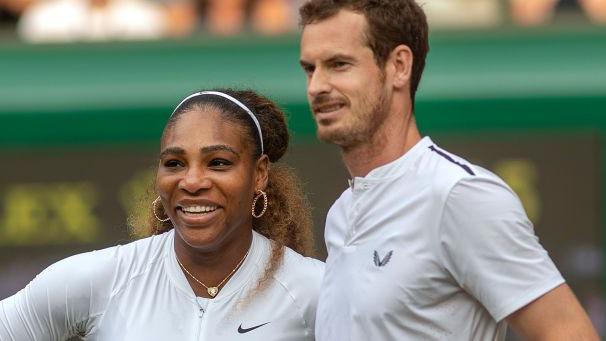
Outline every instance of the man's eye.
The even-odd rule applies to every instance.
[[[305,74],[308,75],[309,75],[313,74],[313,70],[314,71],[312,67],[306,67],[303,69]]]
[[[349,64],[350,63],[339,61],[337,61],[332,64],[333,68],[338,69],[342,69],[346,68]]]

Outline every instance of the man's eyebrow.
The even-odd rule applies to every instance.
[[[351,56],[343,54],[336,54],[325,60],[325,63],[329,63],[337,61],[346,61],[351,62],[356,61],[354,60],[356,59]]]
[[[306,61],[302,59],[299,62],[301,66],[301,67],[305,68],[314,66],[313,65],[313,63]]]
[[[159,156],[161,158],[165,157],[168,155],[180,155],[178,156],[185,154],[185,153],[184,149],[177,147],[168,147],[161,152]]]
[[[354,62],[355,58],[351,56],[343,54],[336,54],[331,56],[327,59],[322,62],[325,63],[331,63],[337,61],[341,61]],[[308,67],[312,67],[315,65],[314,64],[305,60],[301,59],[299,62],[300,64],[303,68]]]
[[[220,145],[215,145],[207,146],[203,147],[200,149],[201,153],[209,153],[217,151],[226,151],[234,154],[235,156],[239,158],[240,154],[235,150],[229,146],[228,145],[218,144]]]

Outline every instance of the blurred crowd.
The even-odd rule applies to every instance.
[[[203,31],[216,35],[233,35],[245,32],[253,32],[265,35],[279,35],[297,30],[297,8],[306,0],[0,0],[0,25],[16,30],[23,40],[30,42],[55,42],[119,39],[152,39],[189,36]],[[606,0],[419,0],[423,5],[433,27],[463,27],[494,26],[509,22],[524,26],[548,25],[560,13],[576,13],[585,20],[598,24],[606,24]]]
[[[0,0],[0,17],[5,27],[12,26],[16,29],[20,37],[29,42],[72,41],[120,39],[150,39],[188,36],[200,31],[205,31],[218,35],[232,35],[247,31],[270,35],[283,34],[296,29],[296,14],[302,0]]]

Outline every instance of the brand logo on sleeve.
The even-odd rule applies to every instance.
[[[381,260],[381,258],[376,250],[374,252],[374,256],[373,260],[375,265],[378,267],[382,267],[388,264],[392,256],[393,252],[393,250],[390,250]]]
[[[244,328],[243,329],[242,324],[238,327],[238,333],[242,334],[250,332],[267,324],[271,322],[267,322],[262,324],[248,328]]]

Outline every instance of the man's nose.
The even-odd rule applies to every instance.
[[[328,76],[326,72],[318,68],[309,76],[307,90],[309,97],[315,97],[321,94],[329,93],[331,88],[330,81]]]

